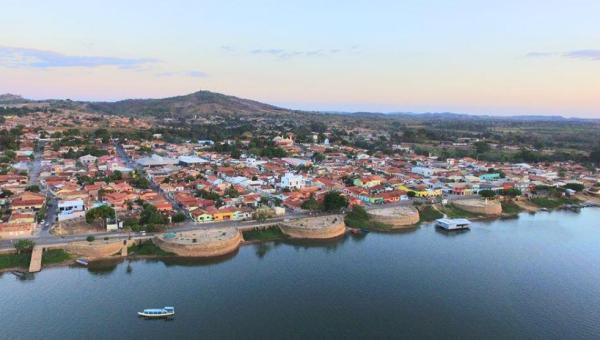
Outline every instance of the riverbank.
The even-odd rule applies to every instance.
[[[348,230],[361,229],[382,232],[388,232],[415,229],[444,216],[452,218],[467,218],[474,221],[487,221],[504,218],[517,217],[524,212],[530,213],[540,211],[540,207],[534,210],[530,207],[535,207],[534,203],[542,201],[507,200],[498,202],[502,205],[503,213],[500,215],[484,215],[472,213],[459,208],[452,204],[444,205],[428,205],[416,206],[419,215],[417,223],[395,227],[372,218],[375,214],[366,213],[363,208],[362,214],[354,212],[348,213],[343,220],[341,216],[325,218],[318,218],[310,223],[299,223],[287,226],[287,234],[280,225],[248,230],[225,237],[223,233],[211,233],[224,245],[223,250],[215,251],[211,248],[209,253],[203,250],[201,255],[195,256],[198,252],[190,253],[188,248],[196,248],[204,243],[197,232],[186,233],[175,242],[163,236],[162,243],[158,244],[151,240],[133,240],[97,241],[93,243],[102,243],[102,247],[107,248],[105,252],[95,252],[96,256],[84,256],[74,251],[83,247],[87,249],[94,244],[89,242],[73,242],[68,244],[62,249],[48,249],[43,253],[42,264],[44,268],[74,264],[76,258],[83,257],[91,261],[120,258],[128,259],[177,258],[185,258],[221,256],[226,253],[233,253],[240,246],[261,243],[275,242],[298,239],[306,239],[307,235],[316,239],[321,238],[330,238],[335,239],[345,236]],[[18,254],[14,253],[0,254],[0,272],[28,270],[30,259],[30,253]],[[573,203],[573,200],[560,200],[561,205],[551,204],[556,207],[547,211],[558,210]],[[187,248],[185,252],[178,254],[168,249],[163,249],[165,241],[176,249]],[[381,215],[385,217],[395,210],[388,209]],[[212,247],[214,242],[210,241]]]

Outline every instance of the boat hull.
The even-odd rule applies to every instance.
[[[138,312],[138,316],[140,317],[152,319],[169,318],[173,317],[175,316],[175,312],[171,313],[153,314],[149,314],[141,312]]]

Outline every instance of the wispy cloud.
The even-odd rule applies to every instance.
[[[122,68],[133,68],[147,64],[158,62],[158,60],[149,58],[127,58],[100,56],[89,56],[69,55],[57,52],[37,49],[0,46],[0,66],[11,67],[53,68],[78,67],[88,67],[111,66]]]
[[[580,59],[595,60],[597,61],[600,60],[600,50],[595,50],[589,49],[587,50],[581,50],[571,51],[564,54],[565,57]]]
[[[297,57],[326,57],[346,53],[346,54],[355,53],[359,51],[358,45],[346,49],[338,48],[304,50],[295,50],[279,48],[260,48],[244,51],[228,45],[225,45],[220,48],[225,53],[237,55],[241,54],[262,55],[271,56],[280,59],[289,59]]]
[[[576,59],[591,60],[596,61],[600,61],[600,50],[588,49],[578,50],[563,52],[530,52],[525,56],[533,58],[554,57],[560,57]]]
[[[557,53],[549,52],[531,52],[526,55],[527,57],[536,58],[549,57],[557,55],[555,54]]]
[[[203,78],[208,77],[207,73],[200,71],[194,70],[192,71],[172,72],[166,72],[158,73],[157,76],[162,77],[172,77],[179,76],[197,78]]]

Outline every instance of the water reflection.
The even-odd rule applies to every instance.
[[[112,258],[108,259],[97,260],[89,262],[87,269],[89,273],[94,275],[101,276],[107,276],[113,273],[120,263],[124,262],[124,258]]]
[[[443,235],[447,237],[455,237],[460,236],[466,234],[470,232],[470,229],[453,230],[449,231],[437,226],[435,228],[436,233]]]

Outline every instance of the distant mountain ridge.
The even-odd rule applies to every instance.
[[[8,93],[4,94],[0,94],[0,103],[5,104],[19,104],[31,102],[28,100],[23,98],[22,96]]]
[[[600,123],[600,118],[574,118],[555,115],[536,115],[508,116],[478,115],[462,113],[444,112],[429,112],[425,113],[403,112],[350,112],[328,111],[307,111],[288,109],[256,101],[204,90],[190,94],[156,99],[129,99],[111,102],[76,101],[55,99],[43,100],[30,100],[14,94],[0,94],[0,105],[47,103],[54,107],[71,108],[79,108],[105,114],[128,115],[149,115],[159,117],[184,117],[217,115],[224,116],[270,116],[275,118],[285,116],[298,117],[319,114],[326,114],[332,116],[338,115],[367,118],[402,118],[432,120],[489,120],[555,122],[589,122]]]

